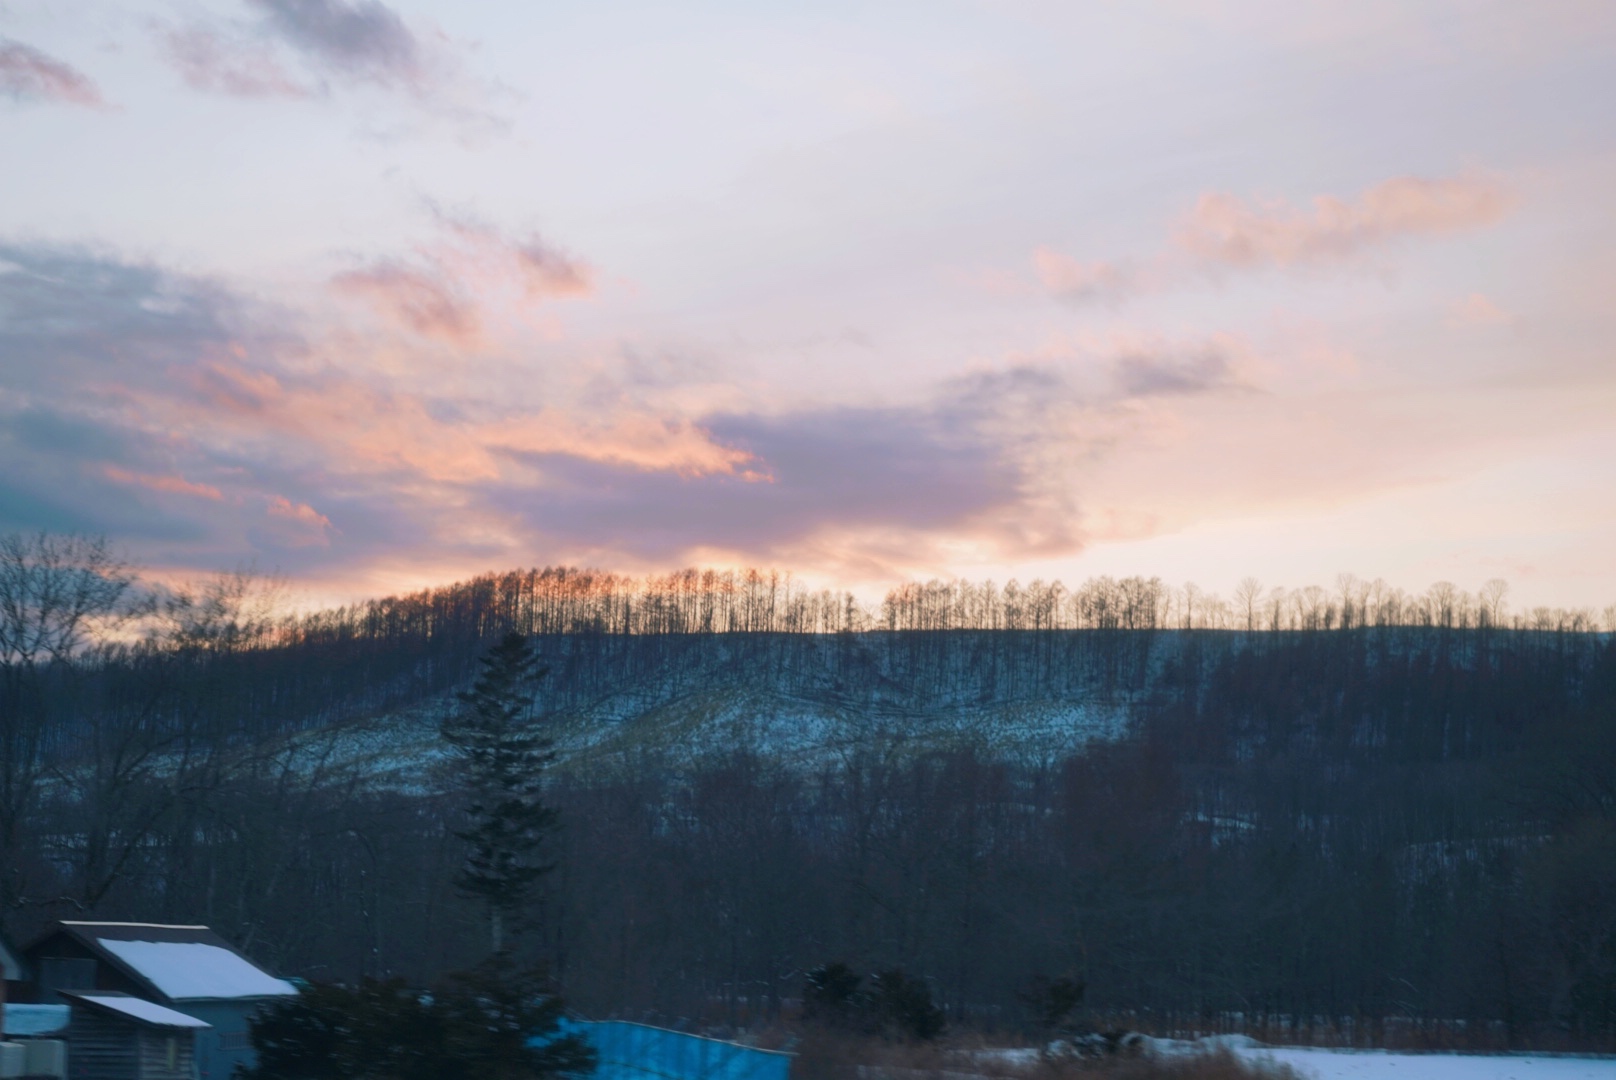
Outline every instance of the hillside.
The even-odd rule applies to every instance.
[[[1095,627],[666,631],[588,621],[533,636],[546,665],[536,712],[563,752],[546,789],[563,822],[528,948],[548,958],[583,1009],[671,1021],[697,1015],[729,1023],[782,1010],[808,968],[839,958],[866,970],[892,964],[923,975],[953,1015],[1021,1024],[1020,990],[1036,975],[1081,976],[1094,1010],[1148,1010],[1161,1018],[1237,1013],[1271,1024],[1311,1018],[1474,1023],[1480,1044],[1605,1046],[1616,1031],[1616,646],[1608,634],[1524,626],[1364,625],[1337,617],[1322,625],[1256,630]],[[493,640],[540,610],[445,602],[389,622],[370,611],[238,638],[200,635],[169,649],[114,650],[13,678],[5,783],[6,903],[14,924],[80,909],[110,918],[208,922],[295,975],[348,978],[399,971],[425,978],[476,956],[482,913],[449,885],[462,854],[463,782],[445,764],[435,728]]]

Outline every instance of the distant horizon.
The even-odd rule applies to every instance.
[[[909,591],[972,593],[993,603],[1007,603],[1012,589],[1022,604],[1041,596],[1062,607],[1057,628],[1083,629],[1073,613],[1085,593],[1150,586],[1155,591],[1154,609],[1162,620],[1154,629],[1246,629],[1248,589],[1251,611],[1260,613],[1258,629],[1270,629],[1276,604],[1281,608],[1282,629],[1337,629],[1345,600],[1355,613],[1352,625],[1418,626],[1443,624],[1419,613],[1443,606],[1457,614],[1452,623],[1462,629],[1485,625],[1503,628],[1561,628],[1616,633],[1616,604],[1591,603],[1568,607],[1511,604],[1509,582],[1496,578],[1473,590],[1443,580],[1414,591],[1377,579],[1370,582],[1345,573],[1332,584],[1270,585],[1248,575],[1227,592],[1202,588],[1195,582],[1172,582],[1155,575],[1097,575],[1069,585],[1061,579],[913,579],[895,582],[876,592],[817,585],[791,571],[772,567],[687,567],[665,573],[629,574],[600,567],[536,566],[494,570],[398,592],[310,602],[273,574],[244,568],[214,576],[214,581],[241,574],[273,594],[277,616],[296,620],[369,604],[420,599],[426,595],[466,588],[478,582],[519,577],[574,581],[574,595],[633,595],[644,601],[666,598],[693,587],[695,592],[744,590],[754,573],[758,587],[776,587],[781,608],[794,598],[807,602],[855,600],[866,630],[883,630],[883,608]],[[1305,626],[1309,608],[1324,625]],[[206,587],[208,578],[185,582],[188,588]],[[1186,606],[1191,613],[1189,627],[1182,624]],[[717,580],[708,585],[701,580],[709,575]],[[590,579],[589,593],[579,579]]]

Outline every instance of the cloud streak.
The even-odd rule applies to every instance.
[[[76,68],[29,45],[0,37],[0,95],[22,103],[51,103],[103,109],[107,104],[94,82]]]
[[[217,501],[222,498],[221,490],[211,485],[190,482],[179,476],[135,473],[118,466],[108,466],[103,469],[104,476],[117,483],[140,486],[154,491],[180,494]]]
[[[235,40],[212,28],[194,25],[162,31],[160,39],[166,58],[188,86],[197,91],[244,98],[269,98],[302,99],[315,96],[317,88],[300,82],[291,75],[267,45],[260,42]]]
[[[595,272],[589,264],[564,253],[536,235],[511,237],[484,223],[435,211],[440,236],[432,243],[420,246],[409,258],[384,258],[335,275],[330,284],[339,297],[361,299],[399,330],[463,349],[476,349],[486,344],[486,326],[501,304],[518,310],[547,300],[587,298],[595,293]]]
[[[463,60],[462,51],[441,32],[421,34],[390,7],[376,0],[242,0],[248,17],[192,19],[177,25],[156,21],[150,24],[162,57],[188,88],[199,92],[245,99],[315,102],[331,100],[337,90],[378,92],[382,101],[405,105],[414,117],[403,121],[366,116],[367,131],[392,135],[416,129],[421,119],[447,123],[462,143],[472,144],[508,129],[509,120],[490,110],[499,95],[497,87],[472,77]]]
[[[1316,195],[1309,209],[1299,209],[1281,200],[1246,200],[1225,192],[1204,192],[1175,226],[1168,245],[1140,265],[1127,261],[1083,261],[1044,245],[1031,254],[1034,272],[1047,295],[1077,304],[1110,303],[1232,272],[1255,272],[1266,268],[1299,269],[1342,264],[1411,238],[1440,235],[1489,226],[1502,219],[1515,205],[1510,193],[1491,179],[1467,176],[1434,179],[1406,176],[1377,183],[1355,197]]]
[[[1315,198],[1309,212],[1278,201],[1251,203],[1226,193],[1204,193],[1178,229],[1175,239],[1179,248],[1200,262],[1241,268],[1301,265],[1338,262],[1406,237],[1443,234],[1492,224],[1504,217],[1512,202],[1499,185],[1483,179],[1398,177],[1373,186],[1353,200],[1323,194]]]
[[[420,90],[427,79],[422,43],[393,10],[375,0],[246,0],[265,17],[265,27],[325,71],[356,80]]]

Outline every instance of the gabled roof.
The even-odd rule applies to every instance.
[[[294,995],[298,992],[290,982],[274,977],[252,962],[205,926],[69,921],[59,923],[59,931],[72,937],[160,1000],[173,1001],[249,999]]]
[[[83,1004],[98,1010],[147,1025],[166,1028],[208,1028],[213,1025],[155,1003],[116,991],[58,991],[73,1004]]]

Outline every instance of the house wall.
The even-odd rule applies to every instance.
[[[138,1080],[193,1080],[195,1064],[194,1043],[208,1034],[204,1031],[182,1030],[169,1031],[146,1029],[139,1032],[140,1071]]]
[[[26,959],[34,974],[36,981],[30,996],[35,1002],[45,1004],[61,1004],[64,1000],[54,992],[58,989],[78,990],[115,990],[146,998],[150,997],[149,991],[135,983],[68,934],[59,931],[33,945],[27,952]],[[69,980],[75,982],[88,982],[88,985],[71,985],[50,979],[51,974],[59,967],[46,962],[55,959],[93,961],[93,975],[87,980]]]
[[[138,1028],[132,1024],[122,1023],[81,1006],[72,1008],[68,1034],[69,1069],[73,1080],[135,1080],[139,1074],[140,1053]]]
[[[252,1051],[248,1039],[249,1019],[265,1002],[259,998],[227,1001],[174,1001],[169,1007],[212,1025],[212,1029],[196,1032],[196,1060],[199,1080],[230,1080],[238,1063],[250,1067],[256,1064],[256,1056]]]

